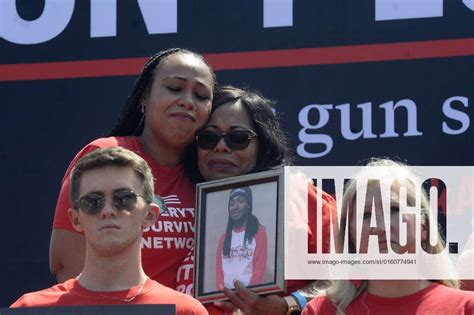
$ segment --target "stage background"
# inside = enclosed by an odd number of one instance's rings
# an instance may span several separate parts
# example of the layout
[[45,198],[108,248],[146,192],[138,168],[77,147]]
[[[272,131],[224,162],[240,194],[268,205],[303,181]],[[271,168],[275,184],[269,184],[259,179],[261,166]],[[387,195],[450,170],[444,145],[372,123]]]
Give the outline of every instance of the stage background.
[[[0,0],[0,102],[4,110],[0,117],[0,156],[1,196],[3,212],[0,222],[1,243],[0,276],[0,306],[7,306],[26,291],[36,290],[54,284],[48,268],[49,239],[56,199],[64,172],[78,150],[93,139],[106,135],[114,124],[136,77],[147,57],[160,50],[171,47],[184,47],[204,53],[216,70],[219,83],[252,87],[278,102],[277,110],[290,137],[298,165],[353,165],[373,156],[396,156],[414,165],[473,165],[474,39],[474,0],[417,0],[303,1],[277,0],[215,1],[211,0],[189,1],[44,0],[40,1]],[[391,118],[393,105],[397,108]]]

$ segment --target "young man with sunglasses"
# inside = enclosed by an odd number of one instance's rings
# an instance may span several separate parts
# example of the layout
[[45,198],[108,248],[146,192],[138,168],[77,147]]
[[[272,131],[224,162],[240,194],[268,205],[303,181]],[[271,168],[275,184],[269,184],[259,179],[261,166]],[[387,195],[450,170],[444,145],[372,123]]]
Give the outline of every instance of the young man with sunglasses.
[[151,279],[144,273],[141,262],[141,248],[142,230],[154,224],[159,214],[159,207],[153,203],[153,176],[147,163],[138,155],[124,148],[114,147],[98,149],[78,160],[71,174],[71,188],[70,192],[73,208],[68,210],[71,222],[75,230],[84,234],[86,242],[86,251],[84,267],[81,273],[75,278],[41,291],[25,294],[10,307],[31,307],[124,304],[175,304],[177,314],[208,314],[203,306],[196,300],[191,297],[168,288]]

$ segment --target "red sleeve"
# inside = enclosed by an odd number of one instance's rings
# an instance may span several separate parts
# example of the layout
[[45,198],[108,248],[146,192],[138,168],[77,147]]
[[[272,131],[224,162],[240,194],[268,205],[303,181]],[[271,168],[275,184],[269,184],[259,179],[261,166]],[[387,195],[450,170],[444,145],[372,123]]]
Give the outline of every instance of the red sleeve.
[[[317,240],[317,220],[316,216],[317,194],[318,188],[308,183],[308,223],[309,227],[308,240],[308,250],[311,252],[316,252]],[[322,233],[324,242],[322,244],[322,252],[328,252],[330,244],[330,220],[331,212],[334,216],[336,213],[336,203],[332,196],[328,194],[321,190],[322,212]]]
[[[317,193],[318,189],[310,183],[308,183],[308,250],[311,252],[316,252],[317,238],[317,224],[316,211]],[[321,244],[323,251],[329,251],[330,241],[330,220],[331,212],[334,216],[336,207],[336,203],[332,196],[321,190],[323,231],[325,242]],[[287,292],[290,293],[302,288],[313,282],[310,280],[287,280]]]
[[68,209],[71,208],[70,193],[70,174],[74,166],[80,158],[89,153],[97,149],[98,146],[90,144],[86,146],[78,153],[70,164],[63,178],[61,188],[57,202],[54,218],[53,224],[53,228],[65,229],[68,230],[75,231],[73,228],[68,216]]
[[9,308],[22,308],[27,307],[29,306],[27,300],[26,295],[23,295],[16,301],[11,305],[10,306]]
[[252,266],[252,276],[249,285],[253,285],[262,284],[265,272],[267,256],[267,236],[265,228],[260,224],[256,237],[256,245],[255,252],[253,257]]
[[224,233],[219,240],[218,247],[217,245],[216,260],[216,288],[217,290],[221,290],[220,288],[224,286],[224,278],[222,266],[222,255],[223,245],[225,237],[225,233]]
[[330,299],[325,296],[320,296],[314,298],[306,305],[301,314],[302,315],[312,315],[327,314],[329,315],[336,314],[336,309],[334,305],[332,303]]

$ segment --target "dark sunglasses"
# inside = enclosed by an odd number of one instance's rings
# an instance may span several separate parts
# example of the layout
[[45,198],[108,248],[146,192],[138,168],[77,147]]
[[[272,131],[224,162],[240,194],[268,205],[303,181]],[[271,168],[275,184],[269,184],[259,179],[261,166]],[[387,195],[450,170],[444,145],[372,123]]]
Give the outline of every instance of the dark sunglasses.
[[[85,213],[90,215],[94,215],[100,212],[103,208],[105,204],[105,198],[102,194],[98,193],[91,193],[79,198],[74,204],[75,209],[81,209]],[[138,197],[142,197],[147,203],[150,203],[145,197],[132,191],[127,190],[123,190],[114,192],[112,198],[112,203],[115,210],[120,211],[124,210],[131,211],[135,209]]]
[[201,130],[197,132],[196,138],[198,147],[204,150],[211,150],[215,148],[219,142],[221,138],[223,138],[228,148],[232,150],[242,150],[247,148],[252,138],[257,137],[257,135],[254,131],[250,130],[236,130],[228,132],[217,132],[206,130]]

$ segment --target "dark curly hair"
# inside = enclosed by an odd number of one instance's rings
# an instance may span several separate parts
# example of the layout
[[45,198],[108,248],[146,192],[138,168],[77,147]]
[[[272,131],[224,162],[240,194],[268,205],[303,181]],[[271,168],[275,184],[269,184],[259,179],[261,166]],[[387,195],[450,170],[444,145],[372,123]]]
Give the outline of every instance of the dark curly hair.
[[[272,111],[274,102],[262,96],[259,92],[230,86],[224,86],[215,88],[212,106],[211,115],[221,106],[227,103],[241,103],[247,111],[251,119],[258,137],[258,150],[259,154],[254,168],[250,173],[265,171],[278,167],[292,164],[292,155],[289,149],[287,136],[281,127],[277,115]],[[184,164],[186,174],[194,182],[201,182],[204,180],[201,175],[197,163],[197,149],[196,140],[188,147]]]
[[142,134],[144,125],[144,115],[141,111],[139,104],[144,94],[150,91],[153,84],[154,75],[157,67],[168,56],[178,53],[191,54],[202,60],[208,67],[212,75],[214,86],[216,83],[216,79],[215,74],[212,68],[202,55],[199,54],[190,50],[179,48],[172,48],[157,53],[151,57],[145,64],[139,76],[135,82],[133,89],[127,100],[126,104],[123,108],[117,123],[110,132],[108,136],[136,136]]

